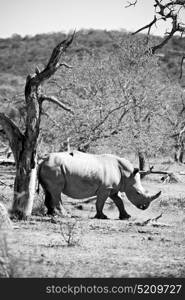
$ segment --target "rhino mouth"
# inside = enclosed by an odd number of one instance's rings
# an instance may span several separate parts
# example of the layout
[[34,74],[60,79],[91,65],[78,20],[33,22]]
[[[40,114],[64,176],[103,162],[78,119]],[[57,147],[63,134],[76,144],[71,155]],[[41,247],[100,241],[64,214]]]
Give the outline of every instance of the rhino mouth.
[[152,196],[147,197],[148,200],[146,204],[146,202],[141,204],[137,205],[137,209],[138,208],[142,210],[143,210],[147,209],[152,201],[156,199],[161,195],[161,191],[156,194]]

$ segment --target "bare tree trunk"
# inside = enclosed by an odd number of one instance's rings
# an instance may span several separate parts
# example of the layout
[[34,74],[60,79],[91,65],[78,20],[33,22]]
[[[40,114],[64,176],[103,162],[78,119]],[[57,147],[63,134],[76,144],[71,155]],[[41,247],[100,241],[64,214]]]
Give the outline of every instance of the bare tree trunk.
[[183,163],[184,151],[184,144],[183,144],[180,146],[176,147],[174,158],[175,161],[179,163]]
[[[20,132],[17,126],[9,119],[3,114],[0,114],[0,120],[3,127],[9,140],[10,146],[12,150],[14,157],[16,165],[16,175],[14,183],[14,195],[13,200],[12,215],[17,217],[21,219],[24,219],[31,214],[35,192],[37,159],[36,153],[37,147],[37,140],[39,135],[40,115],[40,108],[39,104],[35,102],[34,106],[32,102],[32,109],[28,106],[28,110],[29,116],[27,119],[26,130],[24,135]],[[35,114],[36,110],[36,106],[37,104],[38,115]],[[38,116],[38,118],[35,117]]]
[[[36,182],[37,178],[37,160],[35,156],[35,160],[34,165],[29,164],[25,161],[24,157],[20,157],[20,160],[17,166],[16,171],[16,175],[14,183],[14,199],[12,209],[12,214],[19,217],[21,219],[23,219],[30,215],[31,215],[35,193]],[[24,154],[27,155],[27,153]]]
[[177,162],[178,162],[178,153],[176,149],[174,156],[174,161]]
[[183,163],[184,151],[184,149],[181,149],[179,158],[179,162],[182,163]]
[[181,131],[179,133],[177,142],[175,146],[175,153],[174,157],[175,161],[179,163],[179,162],[182,163],[183,163],[184,149],[184,143],[183,136],[185,131],[185,127],[183,127]]
[[63,41],[54,48],[48,63],[44,70],[40,72],[37,67],[34,75],[28,75],[27,78],[25,88],[25,98],[27,115],[26,122],[26,128],[24,134],[20,132],[19,128],[4,114],[0,112],[0,122],[5,132],[10,144],[14,157],[16,165],[16,175],[14,185],[14,197],[12,211],[12,215],[17,217],[20,219],[24,219],[31,215],[35,190],[37,174],[37,147],[39,135],[42,109],[42,103],[46,100],[55,103],[67,111],[72,112],[71,109],[64,104],[53,97],[48,97],[42,93],[41,84],[55,73],[61,66],[70,67],[66,64],[58,63],[62,54],[72,42],[74,35],[74,33],[71,38]]
[[[146,164],[145,160],[145,156],[144,152],[140,151],[138,151],[139,165],[139,169],[140,171],[144,171],[145,169]],[[141,175],[140,175],[142,179],[144,177],[141,172]]]
[[145,156],[143,152],[139,151],[138,155],[139,157],[139,170],[144,171],[145,169],[146,162],[145,161]]

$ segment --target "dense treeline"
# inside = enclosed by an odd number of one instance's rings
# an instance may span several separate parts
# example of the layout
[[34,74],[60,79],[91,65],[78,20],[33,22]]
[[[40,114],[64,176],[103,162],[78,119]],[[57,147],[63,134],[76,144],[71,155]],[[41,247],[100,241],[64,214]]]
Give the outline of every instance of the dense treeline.
[[[32,37],[30,36],[21,37],[20,35],[14,34],[12,37],[4,39],[0,39],[0,73],[4,72],[13,74],[26,76],[30,72],[34,65],[39,65],[45,63],[51,51],[55,45],[66,37],[65,33],[38,34]],[[95,52],[100,55],[103,53],[111,53],[112,49],[117,48],[119,41],[127,38],[129,34],[125,31],[114,31],[92,30],[81,30],[76,35],[72,48],[68,50],[68,56],[71,57],[74,53],[79,55],[81,58],[85,53],[91,54]],[[177,52],[183,53],[185,46],[185,38],[173,37],[168,43],[160,52],[164,54],[163,62],[167,69],[174,74],[178,71],[179,67],[176,61],[181,59],[177,54]],[[152,37],[151,40],[161,40],[161,37]]]
[[[75,39],[65,55],[65,62],[73,67],[70,69],[63,67],[55,75],[43,88],[46,93],[54,96],[73,108],[75,112],[73,116],[59,108],[54,107],[48,104],[44,106],[41,128],[40,151],[45,152],[66,149],[66,141],[69,136],[72,147],[93,151],[94,146],[103,147],[105,151],[122,153],[131,151],[143,156],[151,156],[155,154],[174,153],[179,146],[179,133],[183,128],[184,124],[185,98],[182,84],[185,80],[184,75],[179,83],[181,53],[185,46],[185,40],[175,36],[158,54],[153,56],[146,52],[147,47],[145,35],[132,36],[124,31],[114,31],[110,32],[98,30],[84,30],[76,33]],[[42,69],[49,57],[54,46],[66,37],[64,33],[55,33],[51,34],[40,34],[33,37],[15,35],[10,38],[0,40],[0,93],[1,109],[24,131],[25,122],[24,93],[25,80],[27,75],[34,72],[36,66]],[[151,37],[150,44],[156,41],[160,37]]]

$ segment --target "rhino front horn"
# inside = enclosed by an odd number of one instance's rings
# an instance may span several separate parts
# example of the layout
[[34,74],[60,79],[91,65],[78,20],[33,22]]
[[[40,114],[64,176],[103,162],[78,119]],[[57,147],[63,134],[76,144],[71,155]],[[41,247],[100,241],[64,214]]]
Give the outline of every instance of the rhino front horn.
[[161,195],[161,191],[156,194],[150,197],[150,201],[152,201],[156,199]]

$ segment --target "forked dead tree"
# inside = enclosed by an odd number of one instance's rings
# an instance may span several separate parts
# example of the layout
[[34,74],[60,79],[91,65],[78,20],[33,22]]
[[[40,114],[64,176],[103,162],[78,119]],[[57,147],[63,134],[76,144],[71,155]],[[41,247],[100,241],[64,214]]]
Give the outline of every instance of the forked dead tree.
[[[153,4],[154,12],[153,19],[147,24],[146,24],[131,34],[134,35],[147,29],[147,43],[148,43],[151,30],[154,26],[158,25],[162,21],[167,23],[169,28],[168,31],[165,32],[164,37],[152,45],[152,47],[149,43],[146,52],[149,52],[151,54],[155,54],[159,50],[164,47],[173,36],[177,33],[181,38],[185,33],[185,22],[184,18],[185,10],[185,0],[150,0]],[[179,162],[183,162],[184,148],[184,127],[180,132],[174,135],[177,139],[177,143],[175,147],[175,160]],[[176,55],[181,57],[179,81],[180,85],[184,88],[184,83],[180,81],[182,81],[183,69],[185,58],[185,51],[180,51],[173,50],[169,51]],[[132,0],[126,2],[129,3],[125,6],[128,7],[136,6],[139,0]],[[141,164],[142,162],[142,157],[138,157]],[[142,173],[141,176],[145,176]],[[183,108],[181,115],[184,110]],[[141,168],[142,172],[144,169]]]
[[[148,24],[145,25],[139,29],[135,32],[132,34],[136,34],[142,31],[147,29],[148,31],[148,35],[149,35],[152,27],[162,20],[163,22],[170,21],[171,23],[171,27],[162,40],[158,43],[150,48],[150,52],[154,54],[157,50],[162,48],[174,35],[176,33],[178,33],[182,35],[185,33],[185,24],[181,20],[181,14],[183,17],[183,15],[185,11],[185,0],[153,0],[154,12],[154,17],[152,21]],[[134,0],[132,1],[128,1],[127,0],[128,4],[126,7],[134,6],[137,4],[138,0]]]
[[[185,24],[184,20],[185,8],[185,0],[153,0],[154,14],[153,20],[149,23],[138,29],[137,31],[133,32],[133,36],[134,35],[144,30],[147,30],[148,39],[149,41],[149,37],[151,30],[152,27],[155,26],[161,21],[167,22],[167,21],[171,23],[170,29],[166,32],[163,39],[159,42],[154,45],[149,47],[148,51],[152,54],[154,54],[160,49],[164,47],[168,42],[176,33],[180,35],[182,37],[185,33]],[[182,78],[183,70],[183,66],[185,59],[185,52],[180,51],[174,51],[173,49],[174,54],[175,54],[181,57],[180,67],[180,71],[179,80],[183,79]],[[128,4],[126,7],[134,6],[137,4],[138,0],[134,0],[132,1],[128,1],[127,0]]]
[[16,173],[14,185],[14,195],[12,211],[12,215],[17,217],[20,219],[24,219],[31,215],[35,190],[37,174],[37,148],[39,135],[42,110],[42,105],[44,101],[47,101],[55,103],[63,109],[72,113],[72,110],[54,97],[49,97],[42,92],[42,84],[54,74],[60,67],[64,66],[70,68],[66,63],[60,63],[60,58],[72,42],[74,37],[74,33],[69,37],[61,42],[54,48],[48,63],[45,68],[41,71],[36,67],[35,74],[27,76],[25,88],[25,100],[27,117],[26,118],[25,131],[23,134],[15,123],[10,120],[4,113],[0,113],[0,123],[5,132],[14,156],[16,167]]

